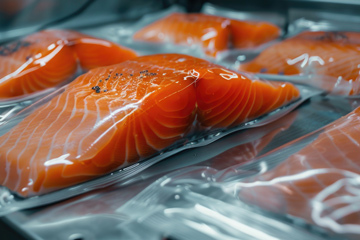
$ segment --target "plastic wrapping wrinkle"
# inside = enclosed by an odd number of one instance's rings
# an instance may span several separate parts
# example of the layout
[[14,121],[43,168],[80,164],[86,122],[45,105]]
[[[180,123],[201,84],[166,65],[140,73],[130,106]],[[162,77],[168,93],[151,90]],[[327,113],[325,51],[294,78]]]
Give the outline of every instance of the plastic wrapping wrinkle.
[[257,22],[243,21],[199,13],[172,13],[165,17],[152,23],[135,33],[133,37],[135,40],[159,43],[169,42],[177,45],[190,46],[200,46],[208,56],[216,57],[217,53],[232,48],[246,48],[258,46],[262,44],[277,38],[280,34],[280,29],[276,26],[267,22]]
[[[124,229],[118,229],[115,227],[128,219],[128,215],[115,213],[117,209],[157,179],[159,177],[154,177],[122,188],[122,184],[117,184],[88,193],[82,195],[71,199],[54,204],[49,205],[37,211],[27,211],[25,219],[22,224],[23,228],[34,233],[43,239],[66,239],[73,234],[80,233],[86,239],[92,239],[92,236],[96,236],[96,239],[112,239],[124,236]],[[128,228],[129,233],[136,235],[137,231]],[[130,237],[123,237],[126,239],[134,239],[134,236]],[[89,228],[92,224],[96,224],[97,227]]]
[[133,239],[126,235],[124,231],[117,230],[115,226],[126,220],[126,217],[122,217],[120,214],[116,215],[112,214],[94,214],[94,215],[78,217],[79,218],[71,218],[69,217],[63,221],[59,221],[55,223],[48,223],[50,222],[42,223],[32,224],[32,226],[25,226],[26,229],[31,229],[31,231],[35,233],[43,239],[62,239],[66,240],[71,239],[88,239],[86,240],[95,239],[116,239],[120,238],[129,239]]
[[267,48],[254,59],[248,62],[240,63],[239,70],[259,73],[264,77],[269,74],[282,75],[291,75],[287,77],[282,78],[291,81],[300,82],[324,89],[335,94],[348,95],[357,95],[360,91],[360,77],[359,73],[360,69],[360,54],[359,50],[360,42],[360,34],[355,32],[326,32],[322,31],[312,32],[306,31]]
[[119,214],[124,214],[128,216],[128,220],[117,226],[121,229],[125,229],[137,227],[143,229],[152,229],[164,234],[168,234],[177,239],[289,239],[335,239],[331,237],[324,237],[308,232],[300,227],[295,226],[273,218],[260,212],[255,212],[239,203],[233,196],[225,192],[220,179],[218,173],[215,169],[198,167],[191,167],[170,174],[156,181],[116,211]]
[[16,100],[16,97],[21,100],[25,95],[39,92],[43,90],[48,90],[68,82],[80,71],[86,71],[96,67],[105,66],[121,62],[136,57],[136,52],[105,40],[99,39],[73,31],[65,30],[45,30],[28,36],[1,46],[0,47],[0,60],[1,64],[0,75],[0,104]]
[[[239,198],[247,202],[264,208],[302,218],[310,222],[330,229],[338,233],[359,234],[360,212],[358,207],[359,191],[359,160],[360,146],[359,134],[360,108],[357,109],[324,128],[322,132],[315,139],[274,169],[258,176],[237,184]],[[296,147],[296,142],[286,148]]]
[[[6,133],[0,137],[1,145],[0,151],[1,165],[0,180],[1,184],[23,196],[32,196],[45,193],[76,184],[127,166],[153,156],[176,142],[181,141],[170,153],[174,153],[195,136],[205,137],[207,132],[213,131],[214,136],[196,146],[208,143],[223,136],[219,131],[232,132],[231,127],[239,126],[243,128],[261,125],[280,117],[302,102],[291,103],[300,98],[300,91],[291,84],[248,79],[244,76],[203,60],[184,55],[174,54],[165,54],[140,57],[115,65],[95,69],[81,76],[62,89],[62,93],[47,101]],[[141,164],[124,172],[135,172],[142,168]],[[263,121],[255,120],[261,116],[265,116]],[[306,100],[306,89],[301,88]],[[231,74],[231,78],[221,76]],[[271,112],[275,114],[264,115]]]

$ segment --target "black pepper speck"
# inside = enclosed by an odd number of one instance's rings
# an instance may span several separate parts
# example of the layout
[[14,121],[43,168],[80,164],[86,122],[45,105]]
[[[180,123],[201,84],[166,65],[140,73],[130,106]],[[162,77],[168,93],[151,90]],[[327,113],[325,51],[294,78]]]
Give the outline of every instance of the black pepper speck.
[[96,92],[100,90],[100,87],[99,86],[95,86],[91,88],[96,91]]

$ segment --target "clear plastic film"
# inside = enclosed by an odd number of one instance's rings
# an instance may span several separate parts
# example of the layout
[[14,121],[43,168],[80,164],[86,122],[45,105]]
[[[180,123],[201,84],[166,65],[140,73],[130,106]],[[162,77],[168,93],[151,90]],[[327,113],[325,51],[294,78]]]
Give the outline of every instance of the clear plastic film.
[[235,184],[231,191],[242,200],[250,204],[254,204],[271,211],[305,219],[306,221],[342,234],[359,235],[359,210],[358,206],[359,192],[359,148],[358,144],[359,108],[354,111],[315,133],[281,148],[268,156],[261,162],[265,168],[268,163],[273,164],[274,158],[280,154],[285,157],[284,161],[275,168],[260,175]]
[[358,23],[344,24],[332,21],[321,21],[317,22],[305,19],[299,19],[290,23],[287,36],[284,40],[268,47],[259,53],[248,53],[238,54],[236,60],[234,56],[228,58],[227,61],[235,61],[234,68],[243,71],[252,72],[263,78],[270,79],[276,78],[292,82],[305,84],[322,89],[332,94],[350,96],[357,96],[360,91],[360,54],[359,50],[360,38],[360,34],[358,31]]
[[[44,208],[39,211],[27,211],[20,221],[23,228],[24,229],[35,234],[42,239],[73,239],[77,237],[84,239],[114,239],[118,238],[133,239],[132,228],[125,231],[122,229],[117,229],[116,226],[128,220],[128,216],[124,214],[117,214],[116,210],[125,203],[154,181],[156,179],[147,179],[149,180],[133,184],[129,187],[123,187],[119,184],[81,195],[81,196],[57,203]],[[11,219],[16,213],[6,217]]]
[[[221,58],[221,54],[231,49],[252,49],[278,38],[281,34],[280,28],[274,24],[266,21],[258,21],[226,17],[222,16],[226,10],[222,10],[221,14],[218,15],[204,13],[186,13],[182,8],[175,6],[161,12],[147,15],[137,23],[122,26],[114,27],[112,31],[121,39],[129,44],[128,46],[143,49],[146,53],[148,48],[155,49],[159,52],[174,52],[209,58]],[[226,11],[230,12],[235,13],[231,10]]]
[[[311,229],[317,234],[324,234],[323,230],[316,227],[324,228],[336,234],[342,239],[346,238],[357,239],[359,235],[359,210],[358,206],[359,192],[358,156],[359,152],[358,142],[359,107],[352,112],[329,125],[313,133],[285,145],[263,156],[248,164],[242,164],[219,171],[212,168],[192,168],[181,170],[158,181],[157,189],[162,189],[155,193],[155,183],[153,189],[150,187],[131,201],[120,210],[127,211],[128,205],[141,206],[140,201],[144,198],[154,199],[149,205],[162,202],[164,190],[158,186],[169,186],[169,189],[175,192],[176,186],[183,186],[186,190],[201,189],[201,193],[207,195],[213,194],[222,198],[236,197],[241,202],[231,201],[232,205],[242,208],[250,207],[254,212],[265,210],[262,214],[266,216],[271,216],[276,219],[286,219],[295,226],[301,226],[307,229]],[[223,194],[216,193],[211,187],[224,192]],[[240,205],[245,202],[247,206]]]
[[[124,231],[131,231],[140,239],[148,234],[178,239],[296,239],[342,239],[332,235],[328,234],[320,229],[307,229],[291,224],[284,219],[276,218],[269,214],[249,208],[240,202],[233,196],[224,190],[221,175],[214,168],[192,167],[168,175],[156,181],[135,197],[120,207],[115,213],[127,216],[127,220],[117,226]],[[252,173],[245,171],[236,171],[238,178],[245,177]],[[143,230],[135,232],[134,228]]]
[[[66,198],[129,178],[157,162],[184,149],[203,146],[235,131],[267,124],[280,118],[309,98],[322,93],[309,88],[283,83],[254,80],[203,60],[184,55],[174,54],[144,56],[115,65],[95,69],[79,77],[74,81],[21,113],[2,126],[1,147],[1,184],[20,196],[27,197],[40,195],[62,189],[51,194],[19,201],[3,187],[4,211],[33,207]],[[87,181],[103,175],[103,177]],[[73,185],[89,181],[76,186]]]
[[11,116],[19,110],[26,106],[74,79],[76,76],[93,68],[118,63],[136,57],[136,52],[111,42],[86,35],[78,32],[67,30],[44,30],[0,46],[0,60],[1,64],[0,77],[0,105],[1,121]]
[[[112,239],[116,237],[121,237],[131,239],[159,239],[163,238],[188,239],[287,239],[293,234],[295,239],[339,239],[320,230],[312,230],[304,229],[300,226],[295,226],[283,219],[276,219],[272,216],[259,211],[254,211],[242,204],[235,198],[223,191],[220,185],[216,185],[209,180],[216,171],[210,168],[197,167],[171,174],[152,183],[153,179],[136,184],[126,188],[112,187],[63,202],[54,205],[34,213],[28,213],[21,224],[23,228],[45,239],[71,239],[75,236],[85,239],[99,238],[104,239]],[[139,193],[144,187],[148,187]],[[97,225],[89,228],[93,224]]]
[[[186,168],[170,174],[158,180],[117,210],[118,213],[129,216],[129,220],[119,226],[125,229],[134,226],[145,226],[148,230],[155,229],[162,233],[166,232],[159,227],[167,223],[170,229],[169,235],[181,239],[197,238],[201,239],[212,238],[216,239],[234,236],[230,226],[236,226],[238,236],[242,234],[245,240],[249,232],[254,239],[266,239],[270,237],[286,238],[286,234],[292,234],[300,239],[359,239],[359,174],[358,170],[359,142],[358,136],[360,107],[352,112],[321,129],[282,146],[248,164],[238,164],[220,171],[216,169],[207,167],[194,167]],[[294,234],[295,229],[301,229],[302,233]],[[245,227],[240,227],[242,223],[247,223]],[[266,238],[262,234],[270,234]],[[143,209],[148,209],[145,215]],[[176,225],[176,230],[170,227]],[[247,227],[253,228],[247,232]],[[256,229],[260,232],[258,236]]]

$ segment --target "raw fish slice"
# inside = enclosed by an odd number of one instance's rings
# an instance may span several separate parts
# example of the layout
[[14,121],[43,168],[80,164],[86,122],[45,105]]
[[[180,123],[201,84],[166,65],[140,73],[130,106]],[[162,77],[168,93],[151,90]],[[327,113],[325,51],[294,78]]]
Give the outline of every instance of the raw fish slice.
[[262,44],[266,43],[279,37],[280,33],[280,29],[276,26],[268,22],[256,22],[246,21],[234,20],[230,20],[231,22],[230,26],[231,30],[231,42],[233,48],[245,48],[256,47]]
[[[299,98],[299,90],[291,84],[287,83],[258,80],[251,80],[243,75],[204,60],[180,54],[164,54],[160,55],[155,55],[138,58],[142,63],[161,65],[168,69],[172,69],[176,72],[187,72],[189,76],[197,78],[196,84],[198,121],[202,126],[209,127],[219,127],[223,128],[235,126],[247,120],[256,118],[287,104]],[[262,96],[255,97],[256,92],[260,92]],[[267,101],[263,104],[263,99]]]
[[[64,92],[55,97],[46,104],[40,107],[7,133],[0,137],[0,183],[23,196],[31,196],[37,193],[44,193],[75,184],[104,174],[146,158],[164,149],[184,137],[195,126],[194,121],[197,117],[200,126],[215,128],[220,127],[224,128],[234,126],[233,122],[241,123],[245,117],[232,116],[231,121],[225,123],[225,117],[234,112],[246,109],[246,116],[252,113],[252,106],[256,101],[256,97],[252,99],[250,107],[247,102],[248,94],[241,96],[243,86],[246,90],[262,87],[267,89],[264,93],[273,96],[274,92],[281,95],[275,97],[271,108],[265,107],[270,111],[299,97],[299,91],[291,84],[287,83],[274,85],[269,82],[253,81],[241,75],[201,59],[179,54],[162,54],[145,56],[107,67],[97,68],[79,77],[64,88]],[[234,89],[237,94],[231,95],[234,99],[227,99],[232,103],[239,99],[239,105],[246,105],[230,109],[231,105],[215,95],[220,89]],[[211,118],[214,124],[208,120],[208,110],[217,111]],[[211,105],[227,107],[215,108]]]
[[[125,62],[121,64],[95,69],[79,77],[65,88],[64,93],[59,95],[27,117],[12,130],[1,137],[0,149],[1,169],[6,169],[6,179],[1,178],[2,184],[24,196],[32,195],[36,192],[46,192],[83,181],[110,171],[156,153],[158,149],[152,148],[162,142],[161,147],[169,146],[184,135],[191,126],[195,116],[195,105],[196,95],[194,82],[196,78],[184,80],[185,73],[173,74],[173,70],[167,70],[160,66],[142,63],[136,60]],[[144,135],[146,142],[142,141],[143,146],[136,146],[137,139],[134,135],[139,132]],[[163,125],[156,123],[158,118],[163,122],[170,122]],[[141,129],[134,129],[140,125],[144,125]],[[139,72],[147,70],[144,74]]]
[[78,69],[78,61],[84,71],[96,67],[109,65],[117,63],[136,57],[136,54],[132,51],[105,40],[98,39],[79,33],[73,31],[59,30],[46,30],[28,36],[22,39],[0,46],[0,99],[13,97],[31,93],[56,86],[69,80],[74,76]]
[[197,45],[202,47],[206,54],[212,56],[216,56],[217,52],[225,50],[231,47],[239,48],[250,47],[255,47],[271,40],[275,39],[279,36],[280,32],[279,28],[267,22],[252,22],[242,21],[211,15],[196,13],[174,13],[153,23],[136,32],[134,36],[135,40],[154,42],[167,42],[181,45],[190,46]]
[[[240,65],[239,70],[257,73],[288,75],[311,75],[328,76],[332,79],[327,78],[323,81],[330,81],[329,84],[321,83],[313,84],[325,87],[330,84],[332,88],[339,84],[337,82],[343,80],[351,82],[359,82],[360,60],[360,33],[346,32],[304,32],[296,36],[283,41],[270,47],[265,50],[257,57],[251,61]],[[354,94],[354,90],[349,93]]]
[[[359,195],[352,196],[352,193],[348,191],[340,191],[336,193],[336,188],[335,183],[345,182],[345,185],[351,185],[352,178],[358,178],[360,173],[360,107],[356,110],[327,126],[317,138],[301,150],[291,156],[281,164],[274,169],[266,173],[250,179],[244,183],[240,183],[241,188],[239,197],[248,202],[262,207],[269,210],[284,213],[303,218],[310,222],[315,222],[313,217],[318,210],[322,207],[325,209],[322,213],[322,217],[329,217],[328,221],[337,221],[343,224],[360,224],[360,216],[359,211],[355,208],[347,214],[337,219],[334,214],[346,211],[345,209],[351,209],[351,199],[358,199]],[[325,205],[335,201],[339,203],[336,205]],[[326,196],[323,202],[319,202],[322,196]],[[359,203],[356,200],[354,207]]]
[[[248,120],[254,119],[280,107],[298,98],[299,96],[299,92],[292,84],[272,82],[257,80],[251,80],[240,74],[234,73],[229,74],[229,71],[225,69],[211,69],[213,75],[217,76],[216,81],[211,77],[210,73],[206,75],[198,81],[197,85],[198,107],[198,118],[202,125],[209,127],[213,126],[220,127],[228,127],[237,125]],[[234,89],[239,93],[238,98],[238,104],[234,105],[230,104],[228,100],[214,110],[211,106],[217,104],[211,101],[214,95],[215,97],[218,91],[222,91],[223,88]],[[267,100],[264,108],[256,105],[263,104],[263,99]],[[261,92],[263,96],[256,96],[257,92]]]

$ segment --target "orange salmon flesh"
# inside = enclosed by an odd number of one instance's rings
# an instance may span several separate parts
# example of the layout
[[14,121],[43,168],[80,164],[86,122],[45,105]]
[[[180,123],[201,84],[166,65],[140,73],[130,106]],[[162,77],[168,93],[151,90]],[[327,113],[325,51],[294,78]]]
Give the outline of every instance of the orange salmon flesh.
[[222,17],[197,13],[174,13],[153,23],[136,32],[134,36],[135,40],[159,43],[164,42],[169,42],[175,44],[190,46],[195,45],[201,46],[207,55],[215,57],[217,52],[229,49],[230,47],[235,48],[244,48],[255,47],[275,39],[280,36],[280,29],[276,26],[267,22],[255,22],[235,20]]
[[45,30],[28,36],[22,39],[0,46],[0,99],[3,99],[20,96],[57,86],[64,83],[74,77],[80,66],[84,72],[92,68],[114,64],[136,57],[136,53],[131,50],[105,40],[94,38],[77,32],[64,30]]
[[[332,217],[342,224],[360,224],[360,214],[357,208],[336,219],[336,212],[344,211],[351,206],[351,198],[355,196],[350,191],[340,192],[341,188],[337,189],[334,184],[339,181],[345,181],[349,182],[350,178],[359,176],[360,172],[360,163],[359,159],[360,153],[360,108],[357,109],[327,126],[317,138],[301,150],[291,156],[280,165],[266,173],[250,179],[244,183],[240,183],[241,189],[239,193],[240,198],[249,203],[257,205],[269,210],[284,213],[303,218],[312,223],[314,222],[313,215],[319,208],[314,205],[314,201],[322,195],[326,196],[323,202],[319,202],[325,210],[321,213],[331,218]],[[334,203],[337,197],[338,204],[331,205],[326,205],[326,199],[328,204]],[[358,201],[352,204],[358,205]],[[344,201],[340,201],[340,196]]]
[[[319,32],[304,32],[294,37],[285,40],[266,49],[257,57],[251,61],[240,65],[239,70],[248,72],[269,74],[290,75],[315,75],[331,77],[333,80],[329,79],[335,87],[338,80],[342,80],[350,82],[360,82],[360,33],[350,32]],[[349,95],[356,94],[359,89],[351,89]]]
[[151,156],[185,137],[194,126],[200,129],[209,128],[228,128],[263,115],[299,98],[299,91],[294,85],[287,83],[251,80],[242,75],[201,59],[179,54],[160,54],[140,57],[107,67],[96,68],[82,75],[65,87],[63,92],[37,109],[16,126],[0,138],[0,184],[24,196],[48,192],[79,183],[115,170]]

